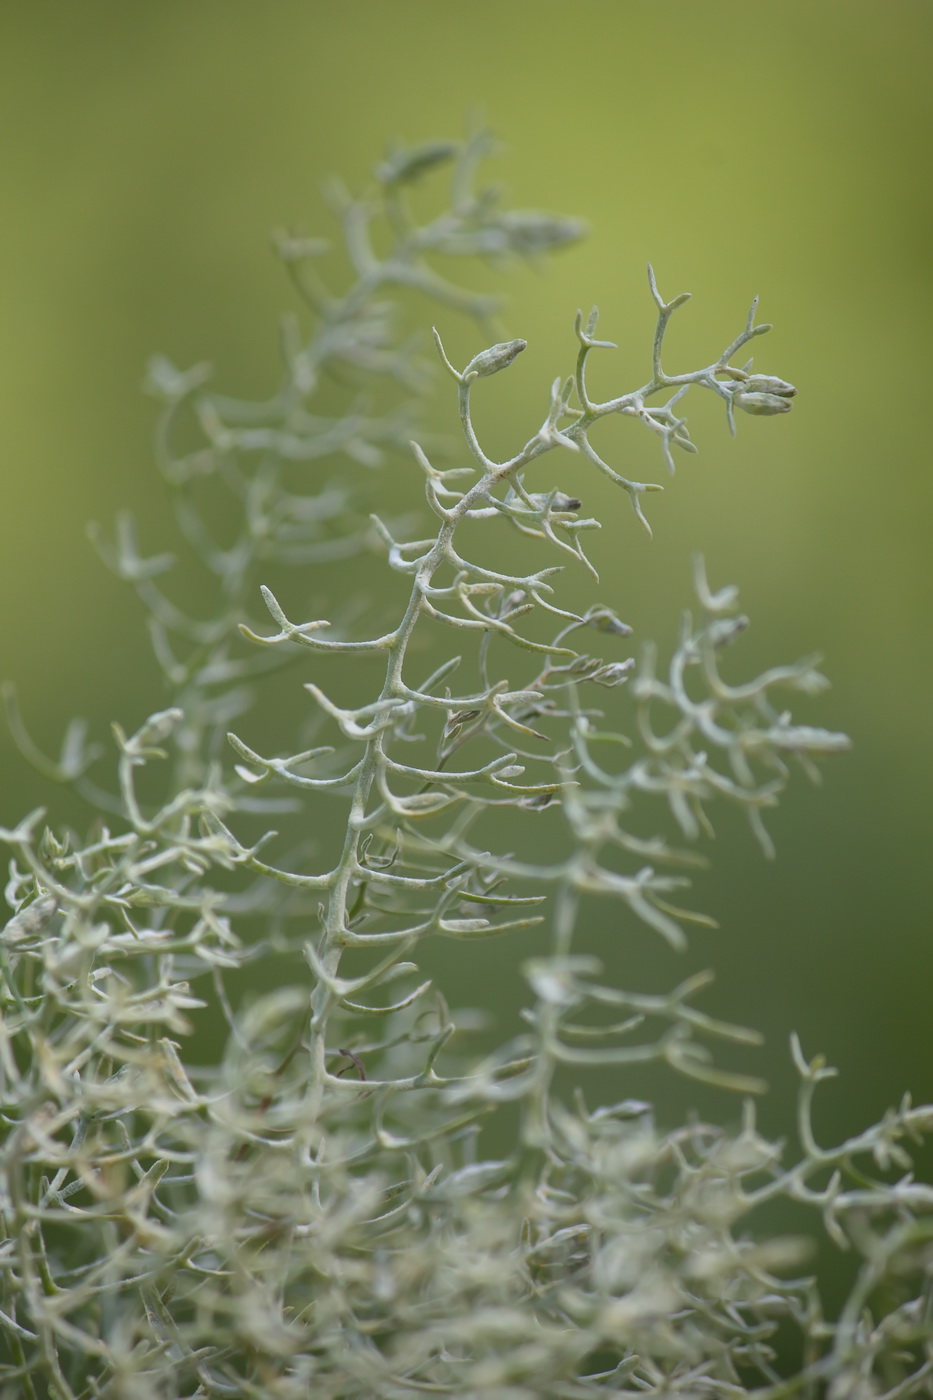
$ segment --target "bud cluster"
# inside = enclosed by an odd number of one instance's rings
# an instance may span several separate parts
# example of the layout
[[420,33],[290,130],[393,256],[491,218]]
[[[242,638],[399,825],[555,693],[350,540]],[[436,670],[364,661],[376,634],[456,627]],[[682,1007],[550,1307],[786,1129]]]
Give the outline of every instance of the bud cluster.
[[797,392],[795,386],[775,376],[759,374],[750,374],[744,379],[725,382],[722,386],[731,393],[733,403],[747,413],[756,416],[769,416],[789,412],[793,406],[791,401]]

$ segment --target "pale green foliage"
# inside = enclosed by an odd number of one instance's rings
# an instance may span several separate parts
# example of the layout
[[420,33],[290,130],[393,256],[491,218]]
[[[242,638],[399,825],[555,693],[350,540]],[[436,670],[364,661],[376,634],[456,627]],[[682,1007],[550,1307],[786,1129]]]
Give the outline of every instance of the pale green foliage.
[[[237,403],[208,390],[206,372],[153,364],[152,385],[164,403],[158,456],[184,532],[218,583],[214,616],[189,617],[155,582],[173,560],[140,557],[128,519],[105,554],[144,602],[170,701],[130,737],[116,726],[117,786],[98,788],[81,727],[70,730],[57,763],[42,758],[11,710],[21,746],[47,774],[72,784],[103,812],[84,837],[45,829],[41,810],[2,835],[13,851],[1,967],[3,1115],[0,1396],[360,1400],[433,1394],[520,1400],[533,1396],[894,1397],[931,1394],[932,1189],[912,1181],[903,1142],[933,1128],[933,1110],[903,1106],[854,1140],[823,1150],[811,1129],[811,1093],[828,1071],[795,1048],[801,1088],[797,1155],[760,1137],[749,1098],[739,1133],[698,1122],[667,1131],[643,1101],[589,1106],[585,1081],[572,1104],[555,1087],[556,1071],[658,1060],[699,1079],[753,1094],[758,1081],[712,1062],[709,1039],[748,1044],[754,1033],[717,1022],[693,1005],[702,977],[661,996],[610,986],[574,938],[598,898],[681,945],[690,915],[672,903],[716,797],[740,805],[767,851],[763,819],[796,764],[846,746],[843,736],[792,722],[783,697],[825,684],[809,661],[735,685],[720,674],[721,653],[744,629],[734,588],[712,592],[697,561],[697,605],[665,671],[648,647],[638,668],[617,650],[630,628],[597,599],[581,614],[560,601],[556,568],[516,569],[513,530],[588,568],[579,500],[540,479],[539,459],[556,447],[575,452],[626,492],[640,520],[648,484],[621,477],[593,446],[592,431],[610,413],[635,418],[659,437],[665,458],[694,449],[677,405],[691,385],[755,416],[787,412],[794,387],[729,361],[764,330],[751,315],[735,341],[705,367],[673,376],[662,369],[664,331],[684,296],[666,303],[649,276],[658,316],[649,381],[603,403],[589,397],[585,369],[596,350],[596,313],[578,320],[576,370],[554,386],[543,425],[509,461],[491,461],[473,429],[472,395],[504,391],[521,339],[487,347],[459,372],[437,348],[456,385],[464,446],[452,467],[414,443],[411,399],[378,407],[374,385],[419,389],[425,368],[394,333],[386,290],[406,287],[485,318],[492,305],[440,278],[428,255],[535,255],[578,237],[572,221],[501,209],[473,180],[483,141],[392,152],[376,173],[380,201],[335,194],[354,278],[345,295],[332,295],[314,271],[322,244],[284,237],[279,247],[315,317],[310,334],[285,324],[285,383],[269,403]],[[442,995],[411,959],[428,936],[476,940],[536,925],[524,1032],[490,1055],[472,1054]],[[398,621],[374,636],[352,622],[292,621],[270,588],[262,591],[274,627],[244,620],[269,565],[322,566],[377,544],[409,594]],[[424,483],[434,533],[403,542],[400,527],[357,515],[348,485],[319,483],[317,461],[374,465],[395,448]],[[295,658],[310,667],[315,746],[265,755],[251,738],[252,679]],[[755,1216],[779,1197],[799,1203],[858,1263],[851,1297],[836,1317],[824,1317],[818,1280],[799,1271],[806,1241],[771,1237]],[[378,693],[351,708],[330,698],[328,677],[362,653],[382,664]],[[409,213],[405,185],[449,164],[454,173],[450,207],[423,225]],[[217,1064],[202,1066],[190,1051],[193,1009],[220,1006],[230,1034]],[[205,481],[228,487],[241,513],[233,545],[215,543],[198,492]],[[513,1149],[500,1160],[476,1160],[481,1124],[498,1111],[516,1122]],[[339,370],[361,391],[344,413],[327,413],[321,378]],[[258,816],[278,812],[293,847],[247,836]],[[472,563],[466,549],[481,529],[501,567]],[[273,992],[251,996],[240,970],[258,964]],[[410,643],[424,634],[447,643],[426,666]],[[686,845],[658,834],[660,797]],[[337,831],[333,859],[315,857]],[[593,705],[607,692],[612,720]]]

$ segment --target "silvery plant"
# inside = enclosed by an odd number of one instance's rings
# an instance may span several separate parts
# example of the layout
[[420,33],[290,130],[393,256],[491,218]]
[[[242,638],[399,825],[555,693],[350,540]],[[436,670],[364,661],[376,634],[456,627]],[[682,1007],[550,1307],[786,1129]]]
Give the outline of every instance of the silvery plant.
[[[581,236],[574,220],[504,207],[477,179],[487,138],[390,150],[364,197],[330,190],[349,273],[341,291],[324,242],[283,234],[277,246],[304,309],[283,325],[281,388],[266,402],[237,401],[211,389],[207,370],[153,362],[158,466],[202,575],[191,589],[169,555],[142,553],[130,518],[95,536],[103,557],[141,598],[164,685],[155,712],[101,748],[74,722],[55,761],[38,751],[8,691],[9,721],[27,759],[88,801],[95,815],[81,832],[53,826],[40,808],[0,833],[10,853],[0,971],[3,1128],[0,1179],[0,1395],[5,1399],[403,1400],[428,1395],[514,1400],[592,1396],[860,1400],[933,1395],[933,1189],[913,1179],[908,1148],[933,1128],[933,1108],[902,1104],[856,1137],[825,1147],[810,1115],[815,1088],[834,1071],[793,1044],[800,1088],[797,1143],[774,1144],[755,1128],[755,1076],[717,1065],[715,1042],[732,1042],[732,1063],[757,1036],[704,1013],[696,976],[663,994],[613,984],[583,941],[607,910],[621,939],[641,922],[678,948],[694,915],[679,904],[715,801],[737,805],[768,852],[765,818],[793,773],[847,747],[844,735],[794,722],[787,703],[826,686],[810,662],[778,666],[735,684],[732,646],[745,627],[734,587],[713,588],[696,560],[694,605],[668,661],[649,646],[632,662],[626,622],[601,600],[584,544],[599,524],[549,474],[570,460],[621,488],[641,525],[651,484],[628,479],[604,458],[597,425],[618,414],[655,436],[667,465],[695,449],[682,408],[691,389],[719,400],[728,424],[791,412],[795,387],[750,365],[749,346],[769,329],[752,311],[732,342],[698,369],[670,372],[664,334],[686,295],[667,300],[648,271],[657,318],[645,384],[599,401],[589,386],[591,357],[612,364],[593,311],[577,318],[565,377],[543,394],[541,426],[504,461],[490,457],[474,418],[474,401],[503,400],[523,339],[485,344],[494,304],[449,277],[458,260],[538,260]],[[489,938],[519,930],[528,958],[521,1032],[499,1045],[417,963],[434,939],[467,941],[479,966]],[[653,1062],[724,1089],[723,1122],[666,1123],[646,1100],[600,1101],[602,1087]],[[447,325],[466,312],[481,349],[460,365],[435,333],[413,342],[398,322],[399,297]],[[430,367],[459,413],[459,439],[451,451],[417,424]],[[850,1294],[830,1309],[812,1242],[846,1252]],[[332,584],[362,557],[387,580],[364,611]],[[264,709],[304,686],[294,730],[269,743]],[[392,466],[391,510],[370,517],[364,492],[381,462]],[[298,616],[282,597],[328,595],[330,616]],[[415,216],[446,177],[449,197],[439,215]],[[775,1203],[810,1227],[774,1235]],[[561,590],[577,569],[573,606]]]

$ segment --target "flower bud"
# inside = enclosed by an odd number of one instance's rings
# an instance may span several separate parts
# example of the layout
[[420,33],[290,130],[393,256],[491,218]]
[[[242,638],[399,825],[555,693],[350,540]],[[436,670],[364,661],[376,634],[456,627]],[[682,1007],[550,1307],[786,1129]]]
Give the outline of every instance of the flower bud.
[[607,607],[598,605],[589,610],[585,616],[585,621],[599,630],[621,636],[631,635],[633,629],[621,620]]
[[549,506],[552,512],[565,513],[576,513],[583,504],[579,498],[569,496],[559,491],[549,493],[529,493],[529,498],[537,509],[542,510]]
[[601,666],[587,678],[601,685],[611,688],[624,683],[628,680],[631,672],[635,664],[634,659],[630,658],[624,661],[605,664]]
[[522,338],[506,342],[502,342],[492,346],[473,357],[464,370],[464,377],[468,376],[485,377],[496,373],[509,366],[512,362],[527,346],[527,341]]
[[748,391],[744,387],[733,394],[733,402],[744,411],[750,414],[758,416],[768,416],[790,411],[793,405],[789,397],[783,397],[772,392]]
[[501,213],[497,223],[505,238],[509,250],[524,255],[539,253],[566,246],[579,240],[585,232],[585,226],[580,220],[553,216],[542,212],[517,210]]
[[713,647],[719,649],[730,644],[747,629],[750,620],[742,615],[733,617],[719,619],[710,623],[707,634]]
[[375,171],[376,178],[385,185],[413,182],[432,169],[453,159],[457,152],[457,146],[448,142],[429,143],[407,150],[393,151]]
[[550,805],[554,800],[555,793],[552,790],[547,792],[534,794],[520,799],[517,805],[526,810],[534,811],[541,810]]
[[740,386],[741,392],[762,392],[790,398],[796,395],[797,391],[795,386],[777,377],[760,374],[751,374]]
[[0,933],[0,937],[5,942],[12,944],[37,935],[43,931],[57,912],[59,907],[59,900],[57,896],[43,895],[19,910],[6,924]]
[[143,725],[124,745],[127,753],[142,753],[166,740],[184,717],[183,711],[179,708],[172,708],[150,715]]

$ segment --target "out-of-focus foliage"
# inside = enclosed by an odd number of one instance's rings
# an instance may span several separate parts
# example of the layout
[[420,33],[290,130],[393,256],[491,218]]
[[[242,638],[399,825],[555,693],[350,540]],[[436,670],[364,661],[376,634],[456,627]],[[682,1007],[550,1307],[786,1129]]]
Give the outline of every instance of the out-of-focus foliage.
[[[247,403],[212,391],[205,372],[154,361],[150,385],[163,403],[157,453],[182,533],[213,582],[182,601],[168,590],[173,558],[141,555],[129,517],[101,552],[141,597],[169,699],[131,735],[115,725],[116,783],[99,778],[100,751],[72,726],[55,761],[41,755],[11,702],[12,725],[28,757],[99,810],[85,832],[46,826],[41,808],[1,834],[13,851],[0,959],[0,1070],[3,1110],[0,1394],[12,1397],[404,1397],[428,1392],[505,1400],[600,1395],[904,1397],[931,1393],[931,1189],[912,1179],[906,1145],[933,1127],[933,1111],[908,1102],[834,1149],[819,1146],[810,1118],[814,1088],[832,1072],[794,1047],[801,1085],[795,1149],[761,1136],[749,1105],[738,1131],[697,1120],[668,1131],[644,1099],[595,1104],[588,1071],[661,1062],[695,1080],[754,1095],[756,1077],[712,1060],[710,1039],[743,1057],[756,1035],[699,1010],[697,977],[662,995],[616,985],[579,945],[596,901],[609,904],[622,941],[639,921],[679,947],[695,914],[674,904],[717,797],[737,805],[770,852],[762,813],[774,806],[793,769],[847,746],[841,734],[793,721],[785,694],[820,692],[824,679],[810,662],[770,667],[749,682],[728,681],[725,651],[744,629],[734,588],[713,591],[696,561],[697,618],[687,617],[668,666],[617,655],[629,628],[599,597],[584,541],[600,524],[542,473],[541,458],[560,448],[627,495],[641,524],[650,484],[620,474],[600,438],[609,418],[657,436],[666,464],[694,450],[682,402],[704,390],[728,422],[789,412],[794,386],[732,359],[770,328],[750,315],[723,351],[685,373],[661,365],[669,321],[686,296],[665,300],[648,270],[658,323],[643,386],[600,400],[589,387],[590,360],[615,347],[596,338],[597,312],[576,318],[576,366],[553,384],[543,424],[502,462],[485,452],[473,405],[527,348],[522,339],[488,345],[458,370],[435,339],[456,389],[464,444],[446,468],[423,438],[409,447],[409,480],[421,475],[436,533],[412,540],[405,524],[361,514],[347,486],[316,487],[317,463],[336,458],[367,471],[416,432],[409,396],[423,383],[418,352],[394,333],[392,294],[401,287],[483,318],[494,308],[437,272],[440,255],[534,255],[577,239],[574,220],[504,209],[474,178],[485,140],[390,150],[364,198],[334,192],[352,277],[343,293],[315,273],[321,244],[288,236],[279,247],[312,317],[284,325],[284,381],[268,401]],[[435,935],[471,944],[535,927],[539,950],[525,965],[527,1029],[488,1054],[470,1049],[468,1016],[457,1025],[443,987],[418,973],[418,946]],[[249,614],[265,570],[353,559],[376,542],[403,590],[398,611],[374,603],[367,619],[293,621],[270,587],[261,588],[275,631]],[[268,755],[250,743],[258,681],[301,656],[316,660],[308,734]],[[848,1300],[828,1308],[802,1238],[773,1233],[766,1212],[786,1200],[855,1261]],[[450,203],[436,216],[415,215],[408,186],[450,167]],[[215,1063],[198,1061],[195,1020],[206,1006],[226,1017],[228,1038]],[[230,495],[237,525],[223,545],[212,530],[212,490]],[[592,600],[577,608],[551,559],[580,570]],[[481,1128],[497,1118],[508,1124],[508,1150],[486,1159]],[[318,403],[324,375],[339,378],[347,400],[339,415]],[[561,1066],[581,1080],[575,1097],[561,1090]],[[277,990],[249,995],[257,968]]]

